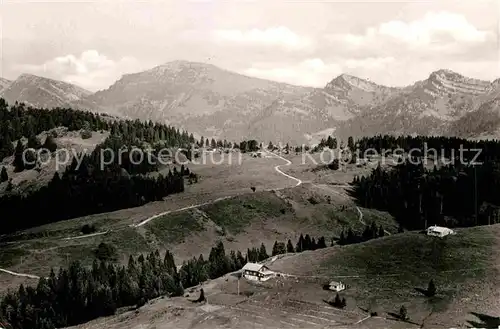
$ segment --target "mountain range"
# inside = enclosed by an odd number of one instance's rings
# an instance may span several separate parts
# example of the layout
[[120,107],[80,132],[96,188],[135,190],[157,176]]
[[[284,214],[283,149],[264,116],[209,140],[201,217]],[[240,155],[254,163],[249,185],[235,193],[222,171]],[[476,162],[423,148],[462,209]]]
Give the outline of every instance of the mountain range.
[[427,79],[402,88],[384,86],[351,75],[343,74],[333,79],[322,88],[303,87],[246,76],[208,64],[184,61],[173,61],[142,72],[125,75],[108,88],[94,93],[68,83],[24,73],[13,81],[0,78],[0,95],[10,103],[17,101],[34,106],[48,108],[66,106],[106,113],[123,118],[150,120],[171,124],[194,133],[199,136],[239,140],[243,138],[297,143],[314,142],[327,135],[333,134],[341,138],[379,134],[414,134],[471,137],[500,137],[500,79],[492,82],[469,78],[449,70],[439,70],[431,73]]

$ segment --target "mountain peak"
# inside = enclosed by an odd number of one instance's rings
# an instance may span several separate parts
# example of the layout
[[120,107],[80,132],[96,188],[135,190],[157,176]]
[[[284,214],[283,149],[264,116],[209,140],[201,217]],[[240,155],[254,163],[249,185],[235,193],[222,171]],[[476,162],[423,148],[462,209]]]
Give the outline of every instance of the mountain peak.
[[149,71],[175,70],[181,70],[187,68],[193,69],[208,68],[214,68],[216,67],[212,64],[199,62],[188,61],[184,60],[177,60],[173,61],[167,62],[166,63],[156,66]]
[[372,92],[376,90],[380,86],[375,83],[368,80],[357,77],[349,74],[343,73],[336,77],[325,86],[324,90],[337,91],[344,91],[351,90],[355,88],[360,89],[367,92]]
[[0,77],[0,91],[2,90],[12,83],[13,82],[9,80],[2,77]]
[[444,78],[452,80],[461,80],[467,77],[465,77],[465,76],[449,69],[440,69],[433,72],[429,75],[429,79],[434,79],[438,77]]
[[42,77],[33,74],[27,73],[21,73],[16,80],[35,80],[42,79]]
[[488,81],[465,77],[464,75],[463,75],[448,69],[441,69],[431,73],[428,79],[424,82],[425,86],[425,92],[433,96],[441,95],[446,93],[449,94],[462,93],[476,95],[485,93],[492,84]]
[[7,100],[8,103],[13,103],[16,101],[22,102],[34,106],[49,108],[65,106],[71,102],[82,98],[91,94],[91,92],[72,84],[65,82],[35,75],[27,73],[23,73],[14,81],[10,83],[1,90],[0,96]]

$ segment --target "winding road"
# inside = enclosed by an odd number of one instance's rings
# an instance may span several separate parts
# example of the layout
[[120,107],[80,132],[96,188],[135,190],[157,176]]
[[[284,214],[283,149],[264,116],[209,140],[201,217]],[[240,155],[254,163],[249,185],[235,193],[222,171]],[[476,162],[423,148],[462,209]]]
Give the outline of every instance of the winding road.
[[[280,168],[282,166],[284,166],[284,165],[277,165],[276,167],[275,165],[275,170],[279,173],[293,180],[297,181],[297,184],[294,186],[298,186],[302,184],[303,182],[303,181],[297,178],[283,172]],[[272,152],[268,152],[279,158],[287,162],[285,165],[285,166],[290,166],[292,163],[292,162],[277,154]]]

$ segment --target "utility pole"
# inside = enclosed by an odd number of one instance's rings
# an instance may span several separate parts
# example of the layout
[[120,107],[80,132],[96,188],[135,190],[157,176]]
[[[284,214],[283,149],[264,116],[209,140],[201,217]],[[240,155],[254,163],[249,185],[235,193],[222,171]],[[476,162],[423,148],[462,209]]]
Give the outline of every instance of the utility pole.
[[477,198],[477,180],[476,165],[474,164],[474,198],[475,216],[475,223],[476,227],[478,223],[478,219]]

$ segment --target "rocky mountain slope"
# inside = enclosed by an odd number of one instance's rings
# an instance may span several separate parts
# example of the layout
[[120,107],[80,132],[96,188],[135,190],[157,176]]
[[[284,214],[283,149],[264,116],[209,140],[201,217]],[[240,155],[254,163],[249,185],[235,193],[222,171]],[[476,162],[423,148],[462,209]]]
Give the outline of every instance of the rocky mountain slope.
[[125,75],[110,87],[93,94],[73,85],[30,75],[22,75],[0,92],[0,96],[10,102],[21,100],[34,105],[48,107],[64,105],[103,112],[122,117],[158,121],[175,125],[198,135],[235,140],[246,138],[297,143],[315,141],[329,134],[341,137],[386,133],[395,134],[436,134],[474,137],[499,133],[500,119],[498,108],[500,101],[500,80],[492,82],[468,78],[450,70],[439,70],[431,73],[427,79],[403,88],[397,88],[382,86],[367,80],[344,74],[333,79],[322,88],[302,87],[250,77],[222,69],[210,64],[182,61],[174,61],[137,73]]
[[12,81],[8,80],[9,79],[1,78],[0,76],[0,91],[7,87]]
[[23,74],[0,91],[0,97],[4,98],[8,103],[21,102],[38,107],[49,108],[65,106],[73,102],[91,94],[91,92],[77,86],[64,82],[28,74]]
[[228,139],[257,138],[265,140],[285,140],[295,142],[306,142],[308,135],[336,126],[341,122],[356,116],[362,107],[381,103],[399,90],[378,85],[352,76],[342,75],[334,79],[324,88],[312,88],[295,86],[246,76],[224,70],[212,65],[183,61],[174,61],[140,73],[126,75],[109,88],[73,103],[75,106],[95,109],[117,115],[133,118],[148,119],[170,123],[205,136],[223,137]]
[[108,89],[100,91],[74,104],[80,107],[89,107],[113,114],[131,118],[147,119],[175,124],[179,126],[208,136],[219,135],[221,130],[227,132],[235,127],[239,130],[248,122],[248,118],[254,115],[280,97],[287,98],[303,94],[312,88],[294,86],[245,76],[218,68],[215,65],[182,61],[174,61],[143,72],[125,75]]
[[[479,133],[481,129],[469,127],[465,123],[474,112],[485,106],[485,102],[489,102],[492,106],[488,107],[497,111],[496,105],[492,103],[490,94],[494,93],[496,84],[486,81],[469,78],[449,70],[438,70],[430,74],[427,80],[417,81],[414,85],[407,87],[392,95],[375,107],[364,107],[357,116],[349,120],[345,125],[341,126],[337,132],[342,135],[350,134],[355,135],[371,135],[379,133],[404,134],[433,134],[466,136],[468,131]],[[475,119],[482,120],[482,114]]]

